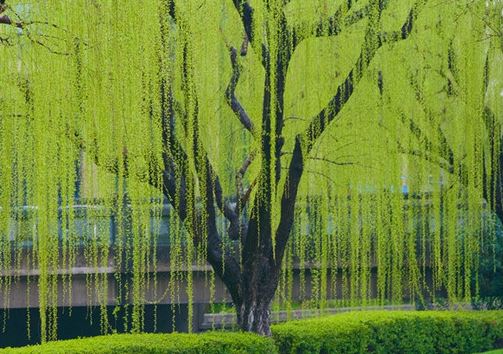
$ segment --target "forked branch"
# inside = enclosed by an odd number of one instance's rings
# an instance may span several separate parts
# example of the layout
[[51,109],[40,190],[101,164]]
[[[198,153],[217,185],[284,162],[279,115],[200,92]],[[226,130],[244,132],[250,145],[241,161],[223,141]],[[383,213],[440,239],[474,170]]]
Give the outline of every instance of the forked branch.
[[[343,30],[356,24],[367,17],[376,5],[372,2],[371,2],[359,10],[353,11],[352,10],[356,2],[349,1],[345,4],[340,5],[334,14],[318,23],[309,30],[305,30],[305,25],[296,26],[292,31],[295,33],[293,47],[297,47],[301,42],[309,38],[318,37],[330,37],[339,35]],[[384,10],[388,4],[389,0],[382,0],[379,5],[381,10]]]
[[[305,156],[309,154],[318,138],[322,135],[328,126],[339,114],[352,95],[357,85],[361,80],[378,50],[386,43],[408,39],[421,7],[425,4],[426,0],[418,0],[412,7],[406,20],[400,30],[400,36],[393,37],[383,42],[383,35],[375,30],[377,24],[369,20],[365,36],[360,54],[353,68],[349,73],[343,83],[337,88],[336,93],[326,106],[314,117],[305,131],[301,134],[297,135],[281,199],[280,221],[276,233],[276,239],[275,258],[277,262],[281,261],[290,233],[294,218],[294,208],[301,177],[304,170],[304,164]],[[374,21],[380,21],[380,16],[384,8],[380,5],[383,1],[371,1],[372,6],[378,6],[378,15]]]
[[255,129],[252,121],[249,116],[240,102],[237,98],[235,92],[240,76],[240,69],[237,57],[237,51],[235,47],[230,47],[230,56],[232,67],[232,75],[229,83],[226,90],[225,94],[226,100],[232,110],[243,126],[253,135],[255,135]]

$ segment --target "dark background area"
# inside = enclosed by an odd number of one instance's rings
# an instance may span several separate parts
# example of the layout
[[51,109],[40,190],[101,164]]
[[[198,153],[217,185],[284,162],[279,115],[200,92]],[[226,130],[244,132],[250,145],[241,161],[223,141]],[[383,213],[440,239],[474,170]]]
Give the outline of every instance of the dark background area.
[[[20,309],[0,310],[0,347],[14,347],[40,343],[40,318],[38,308]],[[58,339],[67,339],[100,335],[100,317],[99,308],[79,307],[72,307],[71,312],[69,307],[58,308]],[[187,332],[187,304],[173,306],[169,305],[145,305],[145,332],[171,333],[174,329],[178,332]],[[110,325],[119,333],[123,333],[125,329],[124,309],[122,309],[114,316],[114,307],[110,306],[108,310]],[[32,337],[28,338],[28,310],[30,319],[29,324]],[[154,325],[155,312],[157,312],[157,323]],[[173,317],[175,317],[175,326],[173,326]]]

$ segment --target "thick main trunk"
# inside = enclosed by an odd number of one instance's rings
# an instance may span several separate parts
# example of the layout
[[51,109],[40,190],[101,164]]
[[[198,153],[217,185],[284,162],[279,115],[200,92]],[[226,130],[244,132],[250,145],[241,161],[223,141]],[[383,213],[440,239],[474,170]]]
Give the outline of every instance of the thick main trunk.
[[239,326],[242,330],[255,333],[266,336],[271,336],[270,321],[270,301],[264,300],[259,298],[251,301],[245,301],[238,310],[237,318]]
[[244,266],[247,271],[242,274],[241,283],[241,294],[240,303],[236,305],[238,324],[242,330],[256,333],[267,336],[271,336],[270,323],[270,306],[278,285],[278,277],[279,271],[275,263],[272,258],[258,253],[248,259]]

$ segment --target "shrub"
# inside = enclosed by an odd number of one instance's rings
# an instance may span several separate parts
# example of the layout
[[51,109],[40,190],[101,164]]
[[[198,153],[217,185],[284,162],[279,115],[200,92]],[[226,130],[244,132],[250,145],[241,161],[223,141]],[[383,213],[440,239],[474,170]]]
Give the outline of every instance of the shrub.
[[417,312],[395,311],[362,311],[341,314],[306,320],[293,321],[272,326],[273,339],[261,337],[254,334],[218,331],[199,334],[125,334],[52,342],[43,345],[14,348],[0,349],[0,354],[26,354],[30,353],[51,354],[111,354],[150,353],[219,354],[223,353],[258,354],[293,353],[297,354],[322,353],[361,353],[365,352],[388,353],[469,353],[482,352],[503,344],[503,311],[476,311],[472,312],[454,311],[421,311]]
[[210,332],[203,334],[127,334],[111,335],[80,339],[50,342],[42,345],[29,346],[20,348],[9,348],[0,350],[0,354],[26,354],[30,353],[45,354],[113,354],[117,353],[124,354],[134,353],[163,354],[173,353],[194,354],[221,354],[234,353],[239,354],[258,353],[276,353],[276,349],[271,339],[251,334],[224,332]]
[[362,311],[342,314],[307,320],[294,321],[272,326],[273,336],[280,353],[355,353],[370,352],[383,353],[472,353],[492,349],[497,343],[503,339],[503,311],[463,312],[450,311],[398,312],[366,312]]

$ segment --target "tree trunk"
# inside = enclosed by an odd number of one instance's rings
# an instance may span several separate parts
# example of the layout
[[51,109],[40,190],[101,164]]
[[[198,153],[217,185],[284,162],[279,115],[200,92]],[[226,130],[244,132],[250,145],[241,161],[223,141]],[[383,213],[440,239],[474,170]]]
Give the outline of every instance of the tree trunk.
[[241,302],[236,305],[238,324],[242,330],[256,333],[267,336],[271,336],[270,323],[270,306],[278,285],[278,268],[272,258],[259,254],[255,254],[249,262],[249,267],[244,266],[247,271],[242,274],[241,289]]
[[270,323],[270,301],[259,298],[252,300],[243,302],[238,310],[237,318],[239,327],[244,331],[253,332],[265,336],[271,336]]

